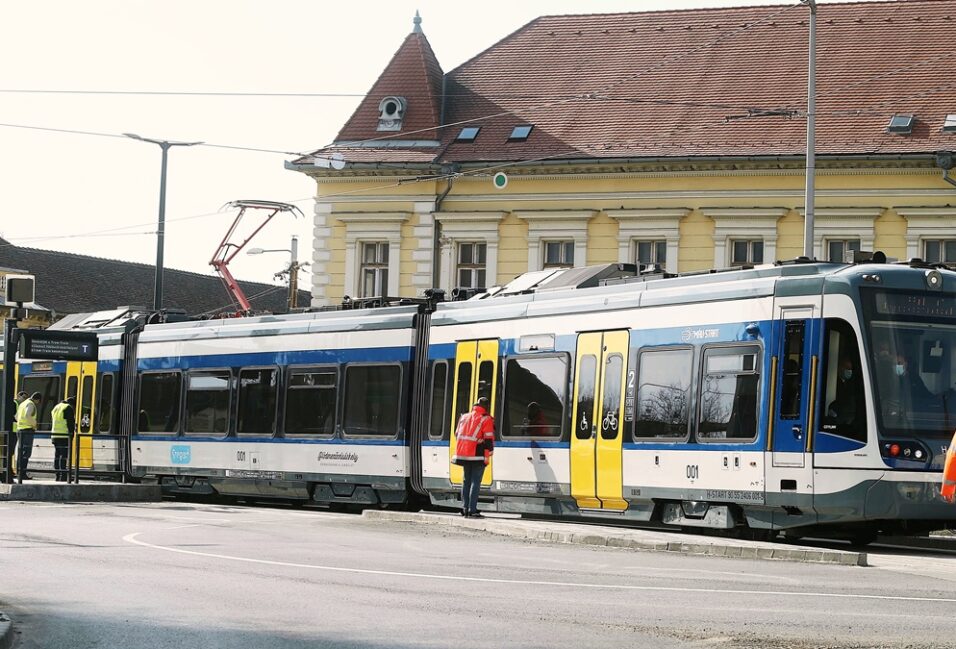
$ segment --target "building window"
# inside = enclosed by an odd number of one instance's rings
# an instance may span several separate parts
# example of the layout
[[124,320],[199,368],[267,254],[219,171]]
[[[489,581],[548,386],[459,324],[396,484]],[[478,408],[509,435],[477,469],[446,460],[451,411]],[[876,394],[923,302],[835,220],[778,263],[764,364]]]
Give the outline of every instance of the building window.
[[574,241],[549,241],[544,243],[544,253],[545,258],[543,268],[569,268],[574,266]]
[[853,250],[857,252],[861,250],[861,244],[859,239],[832,239],[827,241],[828,261],[833,262],[842,263],[847,261],[847,253]]
[[487,243],[460,243],[458,249],[458,261],[457,270],[458,286],[464,288],[486,288],[486,265]]
[[956,264],[956,240],[928,240],[924,242],[924,261],[934,263]]
[[667,242],[664,240],[656,240],[652,241],[635,241],[635,263],[642,269],[647,266],[657,264],[663,266],[666,264]]
[[732,254],[731,265],[734,266],[763,263],[763,240],[734,240],[732,243]]
[[385,242],[367,242],[362,244],[362,260],[360,272],[361,282],[361,297],[385,296],[388,291],[388,278],[389,244]]

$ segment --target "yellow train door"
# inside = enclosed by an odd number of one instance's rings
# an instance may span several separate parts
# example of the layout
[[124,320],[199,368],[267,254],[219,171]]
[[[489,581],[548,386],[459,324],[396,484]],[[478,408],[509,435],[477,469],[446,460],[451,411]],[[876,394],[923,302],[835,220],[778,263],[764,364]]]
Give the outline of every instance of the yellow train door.
[[[97,362],[90,362],[69,361],[67,365],[67,383],[64,397],[76,395],[76,432],[85,435],[92,433],[95,413],[95,391]],[[74,448],[72,462],[76,463],[78,454],[80,468],[90,469],[93,465],[93,441],[91,436],[81,436],[78,443]]]
[[[489,399],[492,415],[495,411],[497,387],[499,340],[482,340],[462,341],[457,344],[455,364],[455,382],[453,394],[453,404],[449,443],[449,462],[455,453],[457,442],[455,432],[459,418],[463,414],[469,412],[478,398],[483,396]],[[460,485],[463,479],[463,468],[451,463],[450,468],[450,480],[453,484]],[[492,483],[493,459],[487,466],[481,484],[486,487]]]
[[578,337],[575,369],[573,419],[574,425],[570,444],[571,492],[580,509],[594,509],[622,510],[628,507],[623,495],[622,456],[624,402],[623,393],[627,363],[628,331],[582,333]]

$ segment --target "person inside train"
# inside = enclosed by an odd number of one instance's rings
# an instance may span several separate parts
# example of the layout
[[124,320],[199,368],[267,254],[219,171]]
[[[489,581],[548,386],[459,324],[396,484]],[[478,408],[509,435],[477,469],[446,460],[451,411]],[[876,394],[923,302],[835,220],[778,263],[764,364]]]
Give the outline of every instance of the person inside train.
[[896,358],[894,369],[900,388],[899,393],[915,410],[926,409],[935,399],[935,395],[928,389],[917,371],[911,371],[906,355],[899,353]]
[[523,421],[522,434],[528,436],[546,436],[549,432],[548,422],[542,409],[537,402],[533,401],[528,404],[526,416]]
[[847,425],[852,426],[858,422],[861,411],[865,404],[861,372],[851,357],[845,356],[839,361],[837,381],[834,400],[830,403],[827,409],[827,415],[831,422],[838,425]]

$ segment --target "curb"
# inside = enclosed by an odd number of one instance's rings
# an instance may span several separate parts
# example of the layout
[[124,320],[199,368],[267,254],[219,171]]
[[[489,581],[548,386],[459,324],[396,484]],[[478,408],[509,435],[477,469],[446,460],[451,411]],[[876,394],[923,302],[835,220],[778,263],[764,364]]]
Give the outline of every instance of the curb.
[[0,501],[79,502],[161,502],[162,493],[159,485],[141,484],[98,483],[68,484],[37,481],[23,484],[0,484]]
[[14,639],[13,624],[9,617],[0,610],[0,649],[9,649],[12,647]]
[[[702,537],[696,537],[694,541],[678,540],[682,535],[633,529],[626,532],[589,528],[585,531],[566,523],[556,523],[543,529],[537,521],[531,525],[521,519],[508,519],[490,518],[470,520],[451,515],[373,510],[365,510],[363,515],[365,519],[427,524],[473,530],[503,536],[556,543],[599,546],[658,552],[672,552],[681,554],[764,560],[775,560],[805,563],[817,563],[852,566],[867,566],[867,553],[816,548],[779,547],[780,544]],[[650,534],[673,536],[676,540],[649,538]]]

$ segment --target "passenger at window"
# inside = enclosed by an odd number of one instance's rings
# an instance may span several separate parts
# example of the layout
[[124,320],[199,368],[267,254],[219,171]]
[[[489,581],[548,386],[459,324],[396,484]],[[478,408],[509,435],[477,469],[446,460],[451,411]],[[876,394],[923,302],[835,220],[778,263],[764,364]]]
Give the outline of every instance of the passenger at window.
[[544,413],[538,402],[532,401],[527,405],[527,414],[523,421],[522,428],[522,434],[526,436],[546,436],[549,432],[549,427]]
[[894,368],[895,374],[900,386],[899,394],[917,409],[926,409],[935,396],[926,386],[917,372],[911,372],[909,367],[908,360],[904,354],[898,354]]
[[827,414],[832,423],[845,426],[853,426],[859,421],[859,417],[865,404],[861,374],[852,359],[844,356],[840,361],[838,368],[838,374],[834,400],[828,405]]

